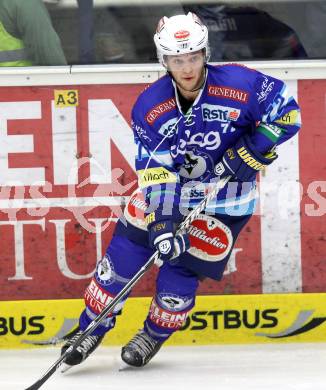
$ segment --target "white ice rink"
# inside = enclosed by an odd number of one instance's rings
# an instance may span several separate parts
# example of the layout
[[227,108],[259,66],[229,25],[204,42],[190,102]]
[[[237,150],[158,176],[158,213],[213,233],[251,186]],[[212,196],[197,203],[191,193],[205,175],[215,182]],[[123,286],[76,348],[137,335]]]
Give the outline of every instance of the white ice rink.
[[[174,347],[168,346],[162,349],[149,365],[141,369],[126,367],[120,359],[120,348],[114,347],[100,347],[87,361],[64,374],[57,372],[40,388],[44,390],[164,390],[170,389],[201,390],[212,389],[227,390],[326,390],[326,344],[279,344],[267,345],[263,345]],[[27,350],[0,350],[0,390],[22,390],[29,386],[45,372],[56,361],[59,352],[58,348]]]

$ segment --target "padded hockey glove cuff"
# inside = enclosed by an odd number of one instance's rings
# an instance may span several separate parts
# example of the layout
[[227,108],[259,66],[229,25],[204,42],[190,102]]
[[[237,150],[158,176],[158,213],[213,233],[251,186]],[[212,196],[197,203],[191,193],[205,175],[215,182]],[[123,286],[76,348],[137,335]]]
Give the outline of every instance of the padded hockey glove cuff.
[[265,155],[264,155],[257,151],[249,136],[245,135],[238,140],[234,146],[226,150],[221,161],[215,166],[214,171],[215,175],[222,177],[230,175],[242,182],[254,181],[258,172],[274,161],[278,157],[276,153],[272,151]]

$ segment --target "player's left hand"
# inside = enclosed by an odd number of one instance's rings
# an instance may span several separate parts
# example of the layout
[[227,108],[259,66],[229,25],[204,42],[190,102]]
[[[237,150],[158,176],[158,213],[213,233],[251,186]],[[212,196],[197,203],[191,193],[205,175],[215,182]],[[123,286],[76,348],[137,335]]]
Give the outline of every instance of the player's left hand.
[[264,155],[257,151],[249,136],[245,135],[238,140],[234,146],[226,150],[221,161],[215,165],[214,172],[216,176],[222,177],[231,175],[238,180],[243,182],[254,181],[258,172],[274,161],[278,157],[275,152],[271,152]]

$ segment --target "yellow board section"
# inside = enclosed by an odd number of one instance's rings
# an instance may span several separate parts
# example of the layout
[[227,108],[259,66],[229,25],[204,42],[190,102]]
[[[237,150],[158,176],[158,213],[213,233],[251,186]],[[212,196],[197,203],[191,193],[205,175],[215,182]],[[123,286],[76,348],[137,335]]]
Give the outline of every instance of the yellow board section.
[[[201,296],[197,297],[196,305],[181,330],[175,333],[167,343],[171,345],[213,344],[271,343],[284,342],[326,342],[326,294],[271,294],[267,295],[251,295]],[[51,301],[0,302],[0,348],[25,348],[35,346],[51,344],[75,327],[80,313],[84,306],[83,300],[55,300]],[[151,298],[129,298],[125,306],[123,313],[118,319],[116,328],[109,333],[104,340],[104,345],[122,345],[127,342],[142,325],[147,313]]]
[[55,107],[63,108],[64,107],[78,106],[79,101],[78,96],[78,90],[54,90]]

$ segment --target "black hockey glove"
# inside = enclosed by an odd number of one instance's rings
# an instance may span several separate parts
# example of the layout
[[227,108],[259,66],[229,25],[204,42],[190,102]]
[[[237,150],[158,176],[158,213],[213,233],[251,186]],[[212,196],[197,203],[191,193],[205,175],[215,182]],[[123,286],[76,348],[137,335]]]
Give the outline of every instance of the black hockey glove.
[[222,177],[231,175],[238,180],[243,182],[254,181],[258,172],[274,161],[278,157],[276,153],[272,151],[265,155],[263,155],[257,151],[249,136],[245,135],[238,140],[234,146],[226,150],[221,161],[215,165],[214,171],[214,175]]

